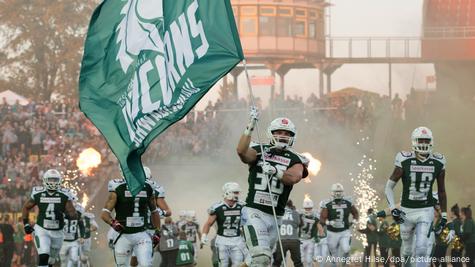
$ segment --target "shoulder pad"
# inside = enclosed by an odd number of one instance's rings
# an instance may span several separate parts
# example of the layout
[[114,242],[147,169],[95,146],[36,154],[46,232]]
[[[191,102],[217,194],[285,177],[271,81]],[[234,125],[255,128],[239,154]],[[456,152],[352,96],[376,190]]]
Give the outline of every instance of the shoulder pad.
[[442,154],[437,152],[432,154],[433,158],[437,159],[438,160],[443,161],[441,160],[445,161],[445,156]]
[[322,200],[320,203],[320,208],[326,208],[326,205],[332,201],[331,199],[324,199],[326,200]]
[[160,185],[157,183],[156,189],[155,187],[154,190],[159,198],[164,198],[165,196],[165,191],[164,187]]
[[42,186],[34,186],[32,189],[31,198],[35,197],[33,196],[39,193],[47,191],[46,190],[46,188]]
[[108,186],[108,191],[111,192],[115,192],[115,189],[120,185],[125,183],[125,180],[123,179],[113,179],[109,181]]
[[70,201],[73,197],[73,192],[70,190],[72,189],[61,187],[58,191],[62,193],[68,197]]
[[83,207],[81,205],[77,204],[75,205],[74,206],[74,207],[78,213],[79,212],[82,216],[85,212],[85,211]]
[[309,163],[309,159],[303,155],[297,152],[292,149],[290,151],[296,155],[300,160],[302,164],[306,167],[308,167]]
[[94,219],[95,217],[96,216],[92,213],[88,212],[84,212],[83,214],[86,218],[87,217],[91,219]]
[[351,204],[352,204],[353,200],[354,199],[350,196],[344,196],[343,199]]
[[414,157],[414,156],[413,152],[402,151],[396,154],[395,161],[394,165],[398,167],[402,167],[402,162],[410,158]]
[[220,202],[215,203],[208,209],[208,213],[211,215],[214,215],[215,214],[217,209],[224,204],[221,200]]
[[445,169],[446,161],[446,159],[444,155],[440,153],[437,152],[432,154],[432,157],[438,161],[443,165],[443,169]]

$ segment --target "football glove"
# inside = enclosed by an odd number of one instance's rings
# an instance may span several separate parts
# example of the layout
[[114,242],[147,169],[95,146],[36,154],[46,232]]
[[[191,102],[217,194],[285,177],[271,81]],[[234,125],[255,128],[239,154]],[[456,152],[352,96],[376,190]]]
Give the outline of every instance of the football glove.
[[405,222],[404,221],[405,213],[399,209],[395,208],[391,211],[391,214],[394,220],[397,224],[401,224]]
[[153,247],[157,246],[159,244],[161,236],[160,235],[160,231],[157,229],[154,234],[153,234],[151,238],[152,238],[152,241]]
[[277,169],[269,163],[268,162],[264,162],[266,163],[263,163],[262,168],[263,173],[268,176],[273,176],[275,173],[276,175]]
[[434,228],[434,231],[436,235],[440,235],[445,227],[447,223],[447,218],[442,215],[442,216],[439,223],[437,227]]
[[124,230],[124,226],[120,224],[117,220],[115,220],[115,219],[111,221],[111,227],[116,231],[120,233],[121,232]]
[[255,106],[251,106],[250,109],[249,122],[244,132],[244,135],[246,135],[250,136],[252,133],[258,120],[259,115],[259,111],[258,110]]
[[24,227],[24,231],[26,234],[30,234],[33,233],[34,229],[30,224],[25,224]]

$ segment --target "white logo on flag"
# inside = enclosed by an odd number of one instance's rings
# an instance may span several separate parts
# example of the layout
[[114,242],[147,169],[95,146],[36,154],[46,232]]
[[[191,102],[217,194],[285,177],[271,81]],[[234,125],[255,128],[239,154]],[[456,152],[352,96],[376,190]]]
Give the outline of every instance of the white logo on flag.
[[125,15],[119,24],[116,30],[118,33],[117,43],[119,43],[119,50],[116,58],[120,63],[123,71],[125,74],[134,60],[133,56],[138,56],[141,51],[148,50],[159,52],[163,52],[163,46],[161,49],[157,40],[161,39],[159,35],[159,30],[155,24],[149,23],[146,21],[153,21],[159,19],[163,22],[163,0],[128,0],[126,5],[121,9],[121,14]]

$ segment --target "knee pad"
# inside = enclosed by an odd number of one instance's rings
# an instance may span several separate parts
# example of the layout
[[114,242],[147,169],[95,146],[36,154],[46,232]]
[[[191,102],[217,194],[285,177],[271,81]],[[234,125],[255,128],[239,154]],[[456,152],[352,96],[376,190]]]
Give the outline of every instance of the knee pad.
[[49,259],[49,255],[47,254],[40,254],[39,257],[39,261],[38,265],[43,266],[47,266],[48,264]]
[[270,265],[271,261],[272,254],[269,248],[258,246],[249,249],[249,253],[251,257],[251,262],[250,267],[257,267],[266,266]]

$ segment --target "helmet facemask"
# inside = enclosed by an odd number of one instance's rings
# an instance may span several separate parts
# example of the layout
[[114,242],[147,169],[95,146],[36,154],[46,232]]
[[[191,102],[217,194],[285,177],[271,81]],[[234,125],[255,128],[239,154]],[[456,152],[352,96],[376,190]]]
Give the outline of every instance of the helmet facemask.
[[275,147],[283,150],[293,146],[296,138],[296,128],[294,124],[287,118],[275,118],[270,124],[267,130],[267,135],[270,141],[270,144]]
[[337,200],[342,199],[344,195],[343,192],[344,191],[342,191],[336,190],[338,191],[333,191],[332,193],[332,197]]
[[433,137],[432,132],[429,128],[425,127],[422,126],[415,129],[412,133],[411,138],[412,144],[412,148],[417,154],[424,155],[428,155],[432,152],[433,144]]
[[[277,148],[282,149],[286,149],[292,146],[294,141],[294,138],[290,132],[283,130],[276,130],[272,132],[272,137],[270,143],[272,145]],[[282,133],[286,132],[290,135],[284,134]]]
[[419,153],[424,155],[429,154],[432,152],[433,145],[433,141],[432,138],[416,138],[412,140],[412,147],[415,152]]
[[46,189],[50,191],[55,191],[59,189],[61,185],[62,181],[62,177],[60,173],[56,170],[54,169],[50,169],[45,172],[43,176],[43,184]]

